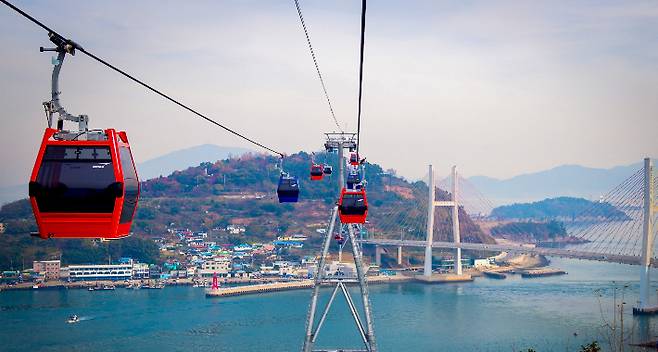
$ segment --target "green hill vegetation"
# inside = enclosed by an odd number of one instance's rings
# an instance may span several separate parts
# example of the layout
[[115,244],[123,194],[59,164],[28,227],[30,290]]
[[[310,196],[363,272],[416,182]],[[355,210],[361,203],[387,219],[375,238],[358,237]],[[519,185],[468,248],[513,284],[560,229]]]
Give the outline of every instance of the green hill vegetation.
[[514,222],[498,225],[492,228],[491,229],[491,235],[498,237],[507,237],[517,239],[531,239],[537,241],[546,241],[559,239],[567,236],[567,232],[564,224],[558,221],[550,221],[546,223],[526,222]]
[[603,219],[608,220],[630,220],[629,216],[625,213],[611,204],[606,202],[594,202],[581,198],[563,197],[545,199],[541,201],[530,203],[520,203],[498,207],[492,210],[491,216],[498,219],[516,219],[539,220],[562,219],[566,221]]
[[[302,152],[286,157],[284,168],[291,174],[300,177],[300,203],[279,204],[275,194],[280,172],[277,167],[278,158],[256,154],[249,154],[212,163],[208,162],[158,178],[142,182],[142,192],[131,238],[103,243],[89,240],[42,240],[31,237],[27,233],[37,230],[28,200],[10,203],[0,208],[0,221],[6,224],[6,233],[0,236],[0,269],[25,261],[26,265],[35,259],[44,259],[61,256],[64,264],[104,262],[110,257],[129,256],[146,262],[156,262],[160,260],[157,247],[152,239],[162,237],[174,228],[208,232],[218,243],[268,242],[287,234],[303,233],[310,236],[303,249],[293,249],[301,254],[316,253],[323,237],[314,230],[326,227],[338,192],[338,159],[336,155],[321,153],[315,156],[315,161],[332,165],[335,172],[321,181],[311,181],[308,176],[312,155]],[[400,238],[399,228],[392,229],[388,224],[413,224],[421,222],[426,208],[418,205],[427,202],[427,187],[423,182],[412,183],[383,170],[378,164],[366,164],[369,211],[367,229],[381,237]],[[462,241],[493,243],[493,239],[472,222],[464,211],[460,210]],[[444,208],[437,208],[435,213],[436,229],[435,240],[451,240],[450,212]],[[408,235],[424,238],[424,224],[417,224],[407,229]],[[232,235],[223,230],[230,224],[243,226],[246,230],[244,234]],[[449,193],[437,189],[436,200],[449,200]]]

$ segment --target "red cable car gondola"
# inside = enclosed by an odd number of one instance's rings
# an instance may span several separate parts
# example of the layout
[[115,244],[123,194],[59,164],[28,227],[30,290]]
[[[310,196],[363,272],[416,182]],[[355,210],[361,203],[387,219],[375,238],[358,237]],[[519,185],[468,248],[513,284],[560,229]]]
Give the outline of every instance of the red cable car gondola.
[[348,190],[343,187],[338,204],[339,215],[341,223],[347,224],[350,223],[358,223],[362,224],[366,221],[368,210],[368,206],[365,189],[357,190]]
[[352,153],[350,154],[350,158],[349,160],[350,164],[354,166],[358,166],[359,164],[359,158],[357,153]]
[[45,132],[29,184],[29,195],[41,238],[93,238],[114,239],[128,236],[137,205],[140,188],[126,133],[108,129],[102,132],[94,131],[79,133],[89,135],[85,141],[74,138],[63,138],[71,132],[48,128]]
[[311,168],[310,173],[311,180],[322,180],[323,178],[324,173],[324,169],[323,165],[319,164],[312,164]]

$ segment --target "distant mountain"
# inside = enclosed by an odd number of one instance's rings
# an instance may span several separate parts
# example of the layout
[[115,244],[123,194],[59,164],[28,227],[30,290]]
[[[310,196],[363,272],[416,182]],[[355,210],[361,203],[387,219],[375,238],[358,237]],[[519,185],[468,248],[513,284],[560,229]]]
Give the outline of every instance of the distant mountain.
[[592,168],[576,165],[569,165],[559,166],[548,170],[516,176],[508,179],[501,180],[484,176],[475,176],[468,179],[479,191],[496,204],[506,204],[533,201],[561,196],[577,197],[595,200],[611,190],[642,167],[641,162],[626,166],[620,166],[608,169]]
[[20,185],[4,187],[0,187],[0,205],[3,205],[12,201],[28,197],[28,184],[23,184],[25,185]]
[[162,176],[167,176],[177,170],[183,170],[189,167],[196,166],[203,162],[213,162],[231,157],[237,157],[249,152],[249,149],[233,147],[226,147],[209,144],[206,144],[179,150],[148,160],[137,165],[139,176],[141,180],[146,180]]
[[492,211],[491,216],[499,219],[536,220],[542,221],[547,220],[561,219],[569,221],[579,218],[602,218],[614,220],[626,220],[630,219],[627,214],[610,204],[605,202],[594,202],[581,198],[565,197],[546,199],[538,202],[528,203],[519,203],[497,207]]
[[[167,176],[177,170],[183,170],[189,167],[197,166],[203,162],[212,162],[242,155],[252,151],[248,149],[233,147],[226,147],[209,144],[205,144],[175,151],[138,164],[137,168],[139,176],[142,181],[162,176]],[[27,184],[12,186],[0,187],[0,206],[16,200],[28,197],[27,191],[28,189]]]

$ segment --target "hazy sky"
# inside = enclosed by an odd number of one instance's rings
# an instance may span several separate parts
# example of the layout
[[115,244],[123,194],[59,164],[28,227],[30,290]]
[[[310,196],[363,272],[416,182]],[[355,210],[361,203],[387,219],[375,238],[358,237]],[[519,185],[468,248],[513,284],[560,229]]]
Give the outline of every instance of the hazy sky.
[[[507,177],[568,163],[602,167],[638,162],[646,155],[658,156],[658,3],[654,1],[370,1],[367,20],[362,147],[364,156],[409,177],[419,177],[432,162],[443,175],[456,162],[465,174]],[[287,153],[322,148],[322,132],[334,130],[292,0],[280,1],[16,1],[17,5],[93,52],[237,130]],[[62,72],[62,100],[69,113],[90,115],[92,129],[112,127],[127,130],[138,163],[174,150],[204,143],[243,147],[248,145],[83,56],[68,57]],[[27,183],[45,124],[42,102],[50,96],[51,53],[38,53],[38,47],[50,44],[44,31],[0,5],[1,91],[0,186]],[[351,130],[356,127],[357,72],[360,1],[300,1],[338,119]]]

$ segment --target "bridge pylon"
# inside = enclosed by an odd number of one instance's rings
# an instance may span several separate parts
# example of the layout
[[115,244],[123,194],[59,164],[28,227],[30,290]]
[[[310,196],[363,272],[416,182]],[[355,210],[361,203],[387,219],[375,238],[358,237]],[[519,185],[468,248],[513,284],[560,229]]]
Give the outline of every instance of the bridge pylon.
[[459,192],[457,166],[453,166],[451,174],[452,186],[452,195],[450,201],[435,201],[435,195],[436,187],[434,175],[433,166],[429,164],[428,185],[429,189],[428,200],[428,211],[426,235],[425,259],[423,276],[430,279],[432,272],[432,253],[434,225],[434,212],[436,207],[448,207],[452,209],[453,237],[453,241],[456,245],[455,252],[454,270],[456,275],[463,275],[461,259],[461,248],[459,245],[461,241],[459,221],[459,211],[458,190]]
[[658,312],[658,306],[654,307],[650,307],[650,270],[653,253],[654,242],[653,231],[653,225],[654,215],[657,207],[655,199],[655,194],[653,172],[653,164],[651,158],[644,158],[644,186],[643,223],[642,246],[640,270],[640,285],[639,306],[632,309],[634,314],[639,314],[654,313]]

